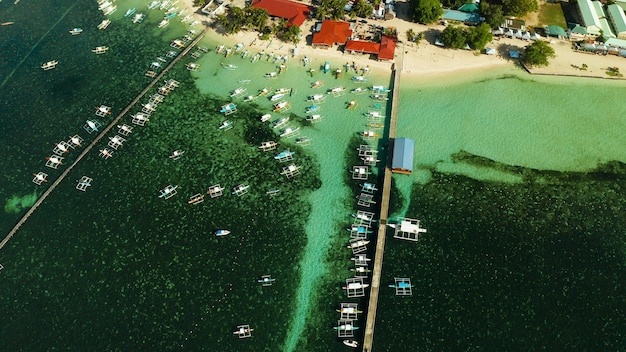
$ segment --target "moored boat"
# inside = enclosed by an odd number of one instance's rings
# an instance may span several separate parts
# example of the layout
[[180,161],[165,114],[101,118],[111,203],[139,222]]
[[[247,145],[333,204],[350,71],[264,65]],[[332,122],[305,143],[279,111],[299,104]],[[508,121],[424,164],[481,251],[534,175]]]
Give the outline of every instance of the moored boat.
[[231,233],[231,231],[226,229],[218,229],[220,230],[216,230],[215,233],[216,236],[225,236]]
[[73,35],[78,35],[82,33],[84,29],[77,27],[72,29],[69,32]]
[[133,15],[136,11],[136,7],[135,9],[134,7],[129,9],[125,12],[124,17],[127,17]]
[[56,66],[58,63],[58,61],[56,60],[51,60],[53,61],[49,61],[41,65],[41,68],[46,71],[49,70],[56,68]]
[[355,340],[343,340],[343,344],[349,347],[355,348],[358,347],[358,342]]

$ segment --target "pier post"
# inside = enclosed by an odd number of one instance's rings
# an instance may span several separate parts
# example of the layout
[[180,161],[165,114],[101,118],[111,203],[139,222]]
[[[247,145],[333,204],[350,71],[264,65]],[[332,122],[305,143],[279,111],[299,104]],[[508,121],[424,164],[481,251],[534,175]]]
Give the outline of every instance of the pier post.
[[385,169],[379,220],[379,226],[377,236],[376,249],[374,257],[374,263],[366,321],[365,333],[363,347],[363,352],[371,352],[372,350],[377,307],[382,271],[384,249],[385,245],[387,224],[392,172],[391,168],[393,155],[392,156],[393,147],[396,131],[400,82],[400,75],[403,68],[402,56],[404,53],[404,47],[399,57],[392,67],[393,87],[391,112],[389,130],[389,144]]
[[87,154],[119,121],[123,117],[127,114],[130,109],[134,107],[139,100],[144,97],[151,88],[184,56],[202,39],[208,30],[206,27],[203,32],[198,35],[181,53],[172,60],[169,65],[164,68],[160,74],[156,76],[152,82],[143,90],[139,94],[130,104],[126,106],[116,118],[103,130],[96,137],[79,155],[72,164],[71,163],[40,197],[26,213],[22,217],[0,243],[0,250],[5,246],[12,237],[45,200],[67,176],[72,170]]

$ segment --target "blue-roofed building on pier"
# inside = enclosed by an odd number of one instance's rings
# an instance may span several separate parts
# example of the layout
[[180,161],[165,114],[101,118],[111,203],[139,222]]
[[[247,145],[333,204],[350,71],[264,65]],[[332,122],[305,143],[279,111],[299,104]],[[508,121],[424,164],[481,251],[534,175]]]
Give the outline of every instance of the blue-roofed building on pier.
[[394,141],[393,151],[392,166],[392,172],[397,173],[407,174],[411,174],[413,169],[414,153],[414,140],[407,138],[396,138]]

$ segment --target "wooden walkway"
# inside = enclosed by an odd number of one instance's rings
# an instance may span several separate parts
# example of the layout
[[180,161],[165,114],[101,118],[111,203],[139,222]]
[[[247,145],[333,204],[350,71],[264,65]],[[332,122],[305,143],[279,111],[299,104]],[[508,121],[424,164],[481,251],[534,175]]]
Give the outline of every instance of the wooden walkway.
[[154,79],[129,105],[125,107],[117,117],[103,130],[96,137],[79,155],[72,164],[70,164],[56,180],[50,186],[24,215],[0,243],[0,250],[5,246],[12,237],[45,200],[68,175],[73,169],[102,138],[127,114],[129,110],[135,106],[140,99],[144,97],[153,86],[182,58],[202,39],[208,30],[206,27],[205,30],[199,35],[167,66]]
[[[369,303],[368,305],[363,350],[365,352],[371,352],[373,343],[374,331],[382,270],[384,249],[385,245],[389,202],[392,172],[391,169],[393,153],[393,143],[395,138],[398,108],[398,104],[400,83],[400,74],[402,70],[402,54],[392,68],[393,81],[392,102],[389,132],[389,145],[385,169],[379,220],[379,225],[376,246],[376,251],[374,257],[374,265],[370,289]],[[404,53],[404,47],[401,52]]]

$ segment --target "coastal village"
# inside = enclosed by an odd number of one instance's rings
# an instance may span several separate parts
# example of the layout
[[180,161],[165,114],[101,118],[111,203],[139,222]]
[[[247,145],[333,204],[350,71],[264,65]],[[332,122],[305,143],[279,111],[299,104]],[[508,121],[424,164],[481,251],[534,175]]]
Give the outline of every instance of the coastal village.
[[[396,134],[400,81],[445,71],[485,70],[504,65],[520,65],[531,74],[577,76],[616,79],[622,78],[619,68],[626,56],[626,1],[607,5],[595,0],[578,0],[572,4],[575,13],[564,16],[577,19],[564,27],[554,24],[530,24],[519,18],[506,18],[499,27],[491,29],[489,39],[484,47],[453,49],[440,40],[440,34],[451,26],[474,28],[483,21],[477,4],[466,4],[456,9],[445,9],[438,21],[427,26],[408,21],[408,3],[388,1],[375,4],[370,16],[353,19],[314,19],[315,5],[291,0],[211,1],[199,7],[187,0],[186,7],[182,11],[170,1],[155,1],[148,6],[148,10],[162,10],[164,15],[157,28],[165,28],[177,16],[190,27],[186,35],[172,40],[165,53],[152,60],[141,74],[151,82],[118,116],[111,116],[112,106],[98,104],[93,115],[80,126],[87,135],[96,136],[89,144],[77,133],[55,144],[43,165],[51,172],[62,171],[54,182],[47,184],[49,175],[43,171],[33,174],[32,182],[37,186],[51,186],[0,244],[0,250],[42,202],[90,150],[102,140],[107,144],[98,151],[102,161],[112,162],[136,129],[148,128],[150,120],[171,93],[178,89],[181,82],[163,77],[179,60],[184,60],[186,69],[193,74],[201,70],[200,59],[208,55],[221,58],[238,57],[254,62],[261,60],[274,63],[277,70],[266,73],[263,79],[271,83],[287,70],[287,63],[293,59],[310,73],[312,81],[317,69],[335,79],[349,75],[353,90],[339,84],[327,87],[319,77],[307,88],[305,119],[295,120],[289,98],[297,94],[294,88],[248,90],[251,79],[240,79],[217,112],[222,122],[212,131],[227,136],[237,125],[237,108],[261,98],[270,101],[272,111],[266,111],[257,119],[273,132],[273,138],[262,141],[255,149],[261,155],[272,155],[281,181],[301,177],[305,168],[289,145],[305,148],[315,142],[302,131],[322,121],[321,105],[326,99],[345,100],[344,111],[365,121],[363,130],[357,133],[359,145],[352,155],[354,161],[345,172],[357,194],[352,201],[351,223],[346,229],[350,236],[343,249],[350,254],[350,273],[340,285],[346,298],[336,302],[337,324],[331,327],[340,344],[353,349],[371,351],[375,338],[375,323],[380,291],[393,292],[394,299],[410,299],[415,290],[410,273],[387,282],[383,280],[385,241],[397,241],[408,246],[416,244],[422,236],[430,235],[420,219],[404,217],[390,219],[389,208],[393,178],[411,175],[414,170],[415,141]],[[266,11],[273,21],[301,28],[297,42],[261,39],[260,33],[249,31],[224,36],[224,43],[213,49],[198,44],[208,31],[222,31],[216,19],[235,7],[248,6]],[[244,198],[251,190],[250,184],[242,181],[226,185],[229,179],[192,192],[185,206],[194,207],[221,197]],[[522,65],[526,48],[539,40],[546,43],[555,51],[548,59],[549,65]],[[252,339],[261,329],[246,321],[242,321],[224,334],[233,339]],[[163,184],[155,195],[156,201],[173,202],[180,190],[178,183]],[[256,276],[259,292],[270,291],[281,278],[263,271]],[[392,74],[389,86],[369,82],[370,70],[387,70]],[[74,185],[79,194],[92,192],[92,185],[99,181],[85,174]],[[105,16],[115,14],[118,4],[113,1],[99,0],[99,7]],[[123,15],[137,24],[143,23],[146,14],[131,7]],[[177,147],[167,158],[170,164],[182,162],[190,153]],[[225,227],[212,230],[213,237],[231,238],[237,235]],[[53,72],[62,62],[51,60],[39,66],[46,74]],[[280,186],[275,186],[261,192],[269,199],[281,194]],[[239,70],[239,66],[225,61],[220,63],[222,72]],[[91,51],[96,55],[110,55],[109,46],[99,46]],[[83,150],[74,162],[65,165],[64,160],[75,150]],[[326,62],[319,68],[309,64],[314,56]],[[107,29],[111,22],[107,17],[97,28],[101,31]],[[79,36],[83,30],[77,27],[70,30],[72,36]],[[423,34],[419,39],[409,38],[409,31]],[[346,62],[343,66],[331,66],[331,62]],[[354,2],[349,2],[344,10],[349,11]],[[365,112],[356,111],[365,106]]]

